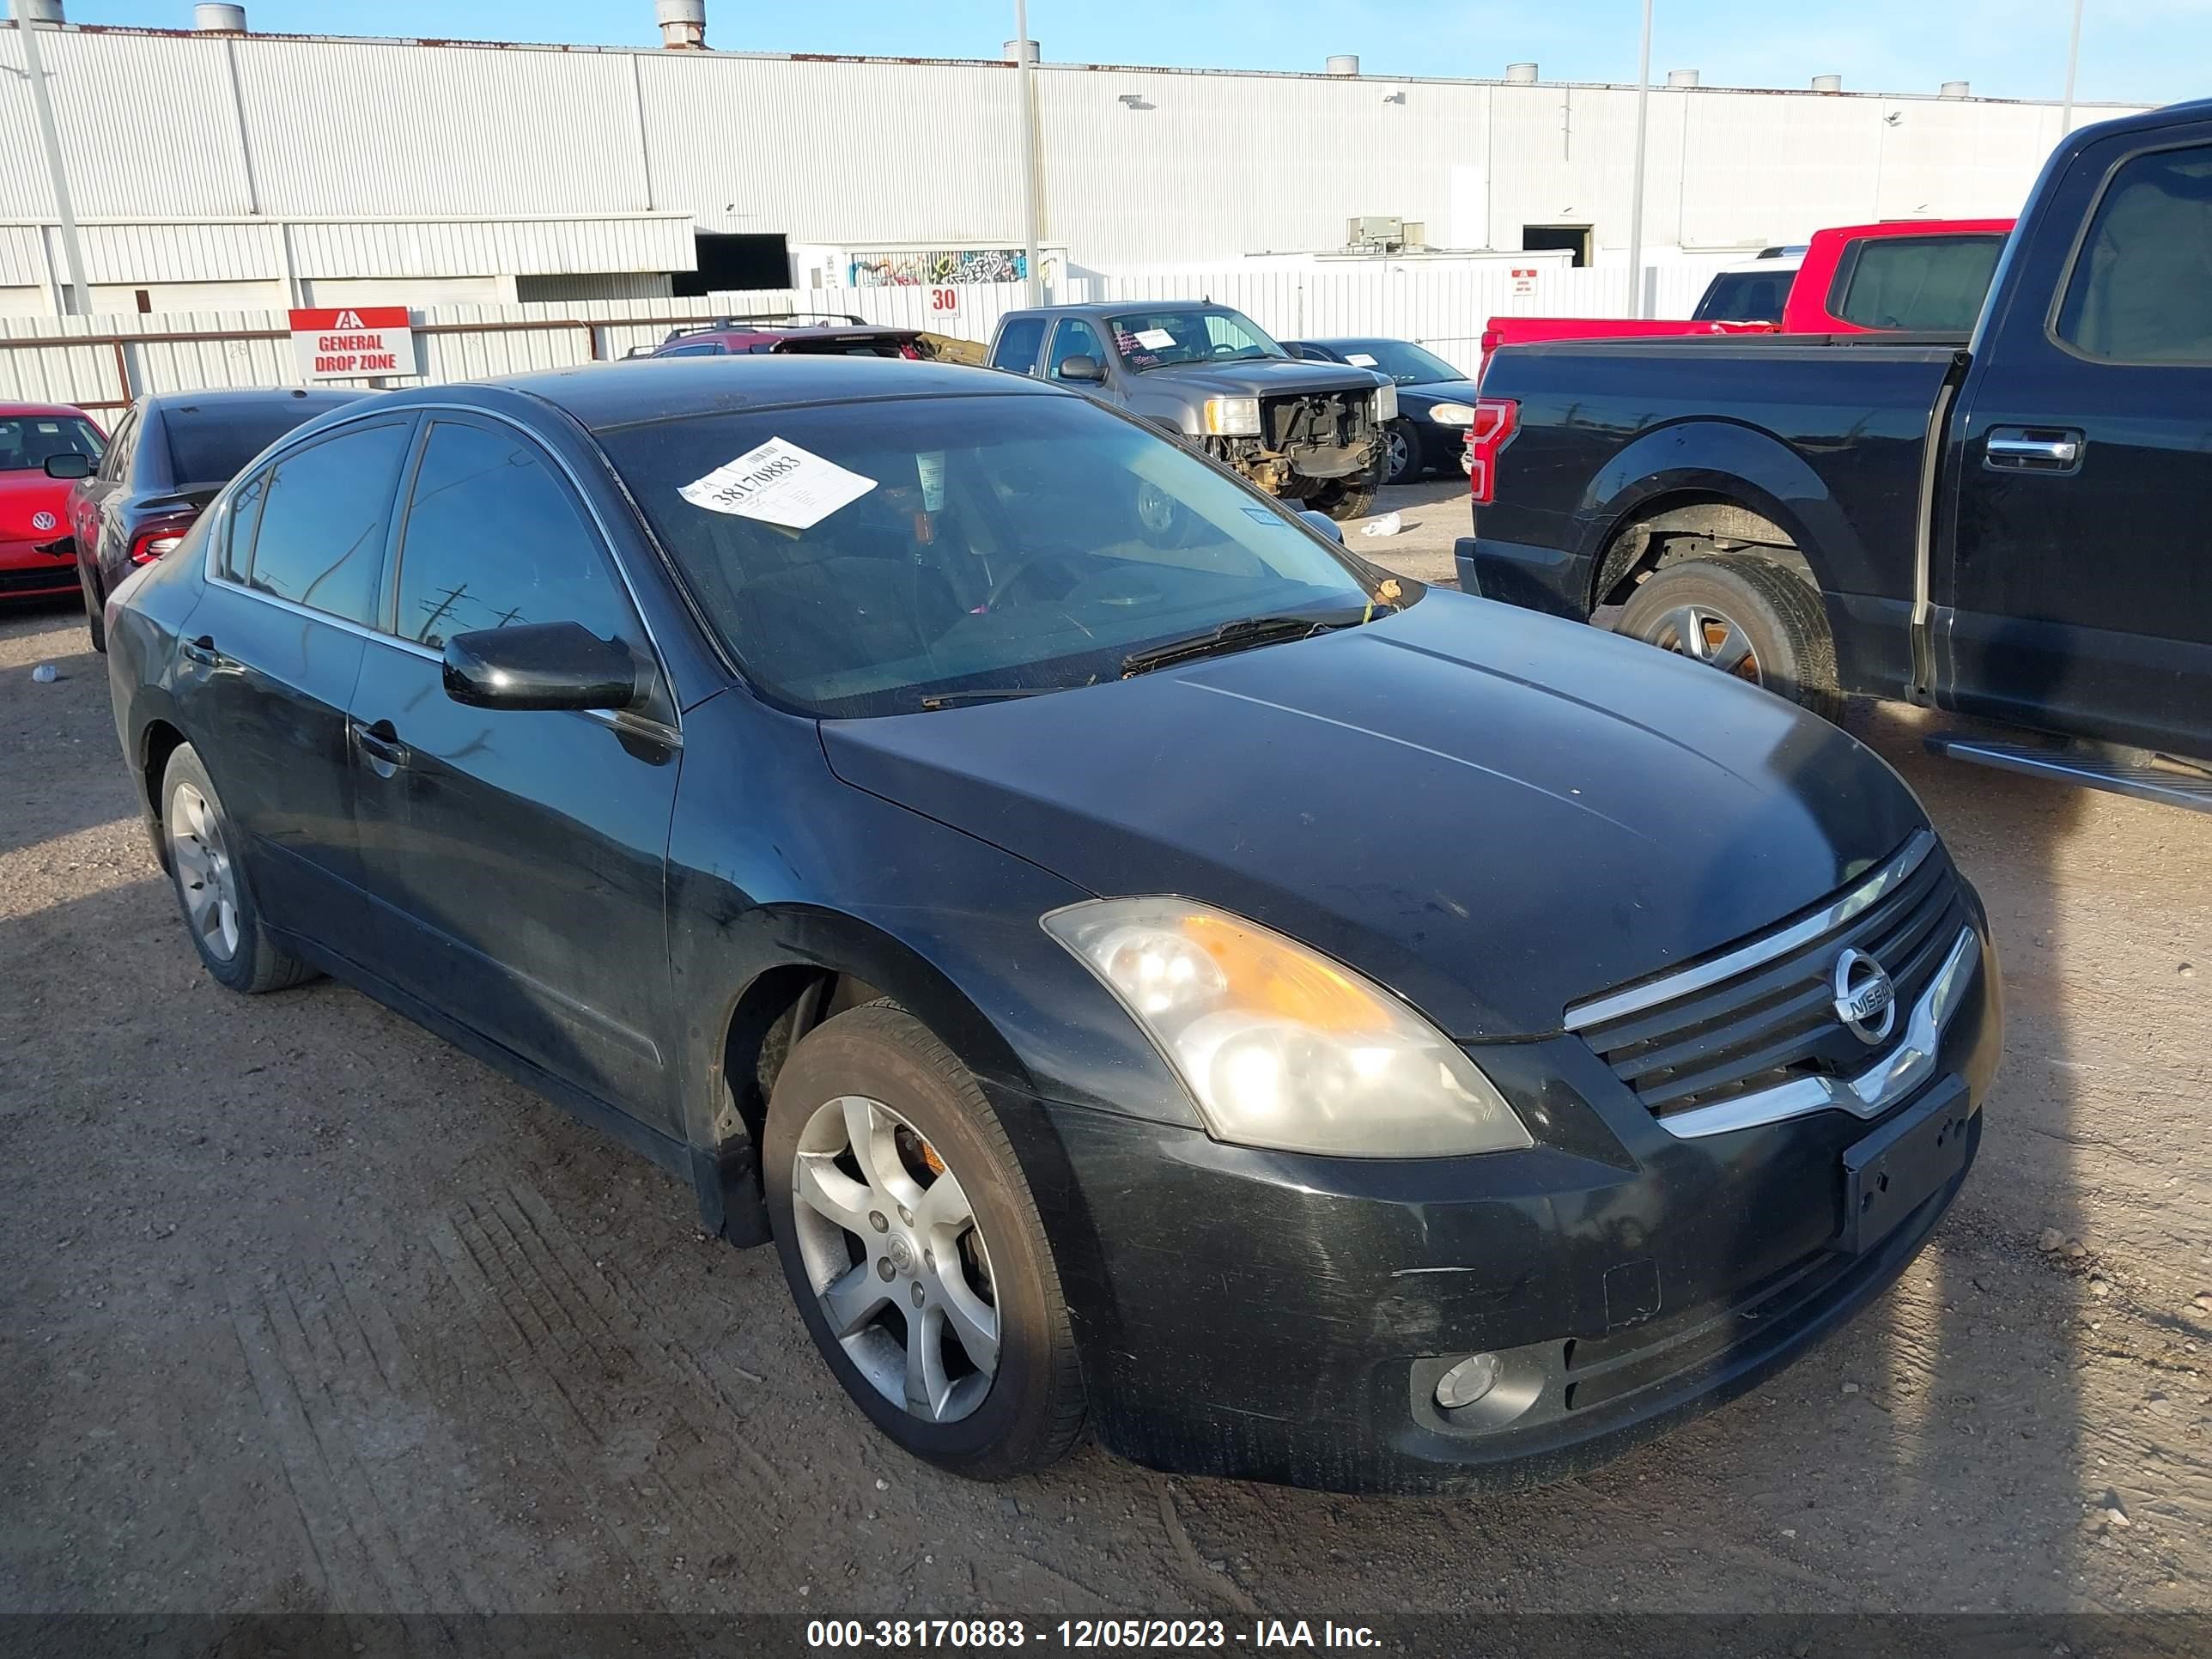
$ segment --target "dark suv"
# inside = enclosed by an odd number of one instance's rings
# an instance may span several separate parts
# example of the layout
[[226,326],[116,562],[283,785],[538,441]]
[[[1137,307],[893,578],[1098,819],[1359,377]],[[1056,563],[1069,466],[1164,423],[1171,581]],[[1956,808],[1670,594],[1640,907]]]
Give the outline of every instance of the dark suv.
[[849,313],[779,313],[771,315],[735,316],[672,330],[659,346],[634,349],[629,355],[632,359],[790,353],[915,358],[925,356],[918,331],[878,325]]

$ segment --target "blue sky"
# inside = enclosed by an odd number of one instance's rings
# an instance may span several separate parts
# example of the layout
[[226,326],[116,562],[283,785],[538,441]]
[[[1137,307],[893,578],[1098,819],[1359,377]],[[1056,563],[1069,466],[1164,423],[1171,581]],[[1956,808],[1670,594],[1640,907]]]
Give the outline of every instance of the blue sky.
[[[1638,0],[1032,0],[1030,27],[1049,59],[1190,66],[1317,70],[1328,52],[1357,52],[1369,73],[1495,76],[1510,61],[1535,59],[1548,79],[1630,80],[1635,72]],[[2070,0],[1658,0],[1653,72],[1695,65],[1711,84],[1803,87],[1815,73],[1840,72],[1850,89],[1933,92],[1944,79],[1965,78],[1990,96],[2057,97],[2062,88]],[[993,55],[1012,32],[1012,0],[853,0],[819,8],[708,0],[708,40],[724,49],[967,57]],[[246,0],[253,27],[273,31],[424,35],[592,44],[653,44],[653,0]],[[2083,100],[2161,103],[2212,93],[2212,0],[2087,0],[2079,94]],[[191,0],[66,0],[72,22],[171,27],[189,23]]]

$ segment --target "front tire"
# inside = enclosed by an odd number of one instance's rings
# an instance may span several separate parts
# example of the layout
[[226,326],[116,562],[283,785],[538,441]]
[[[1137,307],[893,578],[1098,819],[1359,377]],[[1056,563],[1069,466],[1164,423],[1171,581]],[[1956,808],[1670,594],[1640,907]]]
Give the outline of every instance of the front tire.
[[1388,464],[1387,448],[1378,442],[1376,458],[1366,473],[1328,482],[1305,498],[1300,505],[1325,513],[1333,521],[1344,522],[1363,517],[1371,509]]
[[1384,428],[1384,484],[1393,486],[1414,483],[1425,471],[1419,434],[1411,422],[1401,419]]
[[260,921],[241,860],[242,837],[224,813],[213,783],[191,744],[179,745],[168,758],[161,787],[162,836],[175,895],[194,948],[211,977],[228,988],[246,994],[258,994],[296,984],[314,976],[314,970],[277,945]]
[[1759,556],[1738,554],[1688,560],[1658,571],[1637,588],[1620,613],[1616,631],[1692,658],[1784,697],[1831,721],[1841,720],[1844,700],[1837,687],[1833,646],[1819,596],[1793,572]]
[[1026,1178],[1002,1127],[972,1074],[921,1024],[894,1005],[878,1002],[836,1016],[796,1043],[772,1091],[763,1139],[763,1173],[777,1251],[802,1318],[834,1376],[872,1422],[904,1450],[967,1478],[995,1481],[1042,1468],[1062,1455],[1079,1433],[1085,1409],[1081,1373],[1054,1259]]

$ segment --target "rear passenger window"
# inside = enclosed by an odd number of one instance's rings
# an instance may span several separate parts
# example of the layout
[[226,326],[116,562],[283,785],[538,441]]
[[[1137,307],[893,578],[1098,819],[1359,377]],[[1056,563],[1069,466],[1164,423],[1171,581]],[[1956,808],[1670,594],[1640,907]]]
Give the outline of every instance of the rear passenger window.
[[2118,168],[2096,210],[2061,307],[2057,333],[2063,342],[2092,358],[2137,363],[2212,365],[2212,282],[2206,281],[2207,250],[2212,248],[2212,147],[2199,146],[2136,156]]
[[990,366],[1027,374],[1034,372],[1045,328],[1045,320],[1041,318],[1019,318],[1005,324],[990,358]]
[[528,623],[577,622],[599,636],[641,644],[641,631],[593,529],[542,451],[520,433],[453,422],[434,423],[416,477],[403,537],[398,587],[398,632],[409,640],[436,650],[453,635]]
[[286,455],[264,472],[258,532],[253,538],[247,585],[260,592],[365,625],[377,619],[386,535],[398,469],[410,435],[411,422],[398,422],[345,431]]
[[1869,238],[1856,243],[1838,280],[1833,314],[1857,326],[1881,331],[1969,332],[1976,324],[2006,239],[1996,235]]
[[252,552],[269,475],[265,470],[243,483],[232,494],[220,563],[222,574],[234,580],[242,580],[251,563]]

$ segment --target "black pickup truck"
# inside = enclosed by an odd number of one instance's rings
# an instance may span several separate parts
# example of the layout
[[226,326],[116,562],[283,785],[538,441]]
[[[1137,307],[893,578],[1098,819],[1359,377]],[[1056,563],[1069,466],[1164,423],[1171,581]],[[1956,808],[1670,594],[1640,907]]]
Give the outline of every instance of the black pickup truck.
[[2071,134],[2049,160],[2002,258],[1972,339],[1918,336],[1697,337],[1530,345],[1501,349],[1486,370],[1470,442],[1476,534],[1457,548],[1462,584],[1471,592],[1579,619],[1618,605],[1618,630],[1699,658],[1832,715],[1846,693],[1902,699],[2051,734],[2021,742],[1954,736],[1929,740],[1944,753],[2212,810],[2212,100],[2110,122]]

